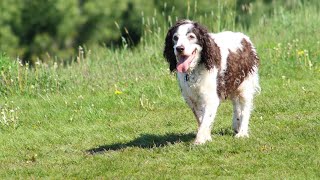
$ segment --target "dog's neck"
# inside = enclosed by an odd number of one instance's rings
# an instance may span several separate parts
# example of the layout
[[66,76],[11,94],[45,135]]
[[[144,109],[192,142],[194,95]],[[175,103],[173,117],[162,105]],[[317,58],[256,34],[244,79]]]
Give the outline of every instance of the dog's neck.
[[183,76],[184,81],[188,83],[193,84],[197,83],[201,80],[203,75],[205,75],[206,71],[205,65],[203,63],[199,63],[198,61],[198,63],[192,70],[187,72],[188,73],[181,73]]

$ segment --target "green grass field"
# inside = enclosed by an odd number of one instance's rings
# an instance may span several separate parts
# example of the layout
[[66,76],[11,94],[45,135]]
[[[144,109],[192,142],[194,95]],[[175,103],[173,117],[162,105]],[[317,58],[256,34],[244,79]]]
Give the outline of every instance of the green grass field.
[[89,48],[84,51],[84,57],[80,51],[78,62],[64,67],[58,63],[50,66],[40,63],[29,69],[16,63],[11,63],[5,55],[0,56],[1,67],[0,108],[0,179],[141,179],[214,179],[218,177],[225,179],[320,179],[320,103],[319,99],[320,95],[320,13],[312,7],[306,7],[294,12],[282,12],[256,25],[244,33],[249,35],[256,46],[261,59],[260,80],[262,91],[255,99],[255,108],[252,114],[250,126],[250,139],[234,139],[231,126],[232,120],[232,109],[230,101],[220,105],[212,131],[213,141],[204,145],[198,146],[193,145],[197,124],[192,113],[183,100],[174,75],[170,74],[162,53],[164,34],[166,30],[162,30],[157,37],[134,49],[111,50],[106,48]]

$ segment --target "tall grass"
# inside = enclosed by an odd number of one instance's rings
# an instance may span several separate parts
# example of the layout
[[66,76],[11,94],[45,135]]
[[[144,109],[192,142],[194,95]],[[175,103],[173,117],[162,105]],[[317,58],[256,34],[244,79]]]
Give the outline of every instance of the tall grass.
[[[109,56],[105,60],[115,63],[119,74],[114,76],[125,76],[122,66],[120,62],[126,59],[134,53],[142,53],[146,51],[153,55],[146,60],[151,66],[155,60],[157,65],[162,58],[161,51],[167,30],[175,21],[181,18],[188,18],[198,21],[206,26],[213,32],[217,32],[224,30],[244,31],[241,25],[236,26],[236,15],[235,2],[231,1],[219,1],[217,3],[217,7],[208,14],[202,15],[197,15],[197,1],[187,3],[187,10],[186,17],[172,17],[164,12],[168,7],[164,2],[164,11],[159,13],[155,10],[152,17],[145,17],[142,12],[143,34],[140,45],[133,49],[127,49],[130,43],[124,40],[122,49],[110,49],[104,50],[100,47],[85,48],[79,47],[78,55],[75,62],[68,63],[60,62],[53,59],[43,62],[38,60],[32,68],[27,64],[22,64],[19,58],[13,61],[3,54],[0,56],[1,62],[1,79],[0,96],[4,96],[16,94],[24,94],[35,95],[43,93],[59,93],[71,87],[66,84],[75,82],[82,83],[90,83],[86,76],[90,77],[90,66],[96,66],[96,58],[103,62],[103,59],[97,55],[91,55],[103,51],[107,51],[102,56]],[[320,37],[316,24],[309,28],[305,28],[309,21],[317,22],[320,17],[316,7],[304,8],[298,9],[292,12],[285,11],[281,6],[273,10],[274,14],[272,20],[268,19],[264,16],[260,17],[259,25],[250,29],[245,32],[251,36],[258,47],[258,51],[264,51],[260,53],[263,65],[263,60],[270,60],[265,65],[272,71],[277,71],[285,66],[296,67],[312,71],[319,69],[318,65],[318,61],[320,42],[312,37]],[[283,31],[291,26],[295,27],[289,31]],[[171,13],[175,12],[175,7],[171,7]],[[306,36],[303,34],[313,34],[313,36]],[[269,26],[269,30],[265,30],[265,26]],[[265,43],[258,43],[260,41]]]
[[142,46],[149,46],[162,41],[167,31],[168,27],[172,26],[177,20],[182,19],[190,19],[206,25],[210,31],[217,32],[227,29],[230,30],[236,30],[236,18],[235,1],[227,0],[229,1],[224,1],[218,0],[216,3],[217,6],[212,5],[212,3],[208,1],[208,5],[213,9],[204,14],[198,14],[198,8],[197,1],[187,2],[186,9],[186,13],[183,17],[175,14],[176,8],[174,7],[168,7],[166,2],[163,5],[163,11],[159,13],[155,9],[153,16],[148,17],[147,18],[143,12],[141,13],[142,17],[143,34],[142,41]]

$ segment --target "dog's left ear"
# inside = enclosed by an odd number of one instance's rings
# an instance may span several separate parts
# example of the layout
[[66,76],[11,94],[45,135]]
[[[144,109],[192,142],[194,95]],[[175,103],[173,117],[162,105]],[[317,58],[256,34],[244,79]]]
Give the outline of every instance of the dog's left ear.
[[168,31],[168,32],[165,39],[165,45],[163,53],[163,55],[166,59],[169,64],[170,71],[172,72],[176,70],[177,63],[175,53],[174,55],[174,50],[173,46],[174,46],[172,38],[174,33],[176,29],[176,26],[172,26]]
[[201,56],[201,62],[204,63],[205,66],[207,70],[209,70],[215,67],[219,68],[220,66],[221,57],[220,50],[216,43],[214,41],[210,36],[207,29],[199,24],[197,23],[194,24],[195,29],[194,27],[195,32],[194,32],[197,36],[199,41],[199,45],[202,47]]

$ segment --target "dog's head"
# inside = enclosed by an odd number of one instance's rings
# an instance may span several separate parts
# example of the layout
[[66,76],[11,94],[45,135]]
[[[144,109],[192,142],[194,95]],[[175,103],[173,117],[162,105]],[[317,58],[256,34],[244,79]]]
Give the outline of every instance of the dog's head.
[[220,60],[220,55],[218,47],[210,37],[206,28],[195,22],[188,20],[180,20],[174,25],[169,29],[165,41],[165,46],[163,54],[166,59],[170,65],[170,71],[174,71],[176,70],[179,72],[186,73],[191,71],[200,63],[204,63],[205,67],[209,70],[218,65]]

